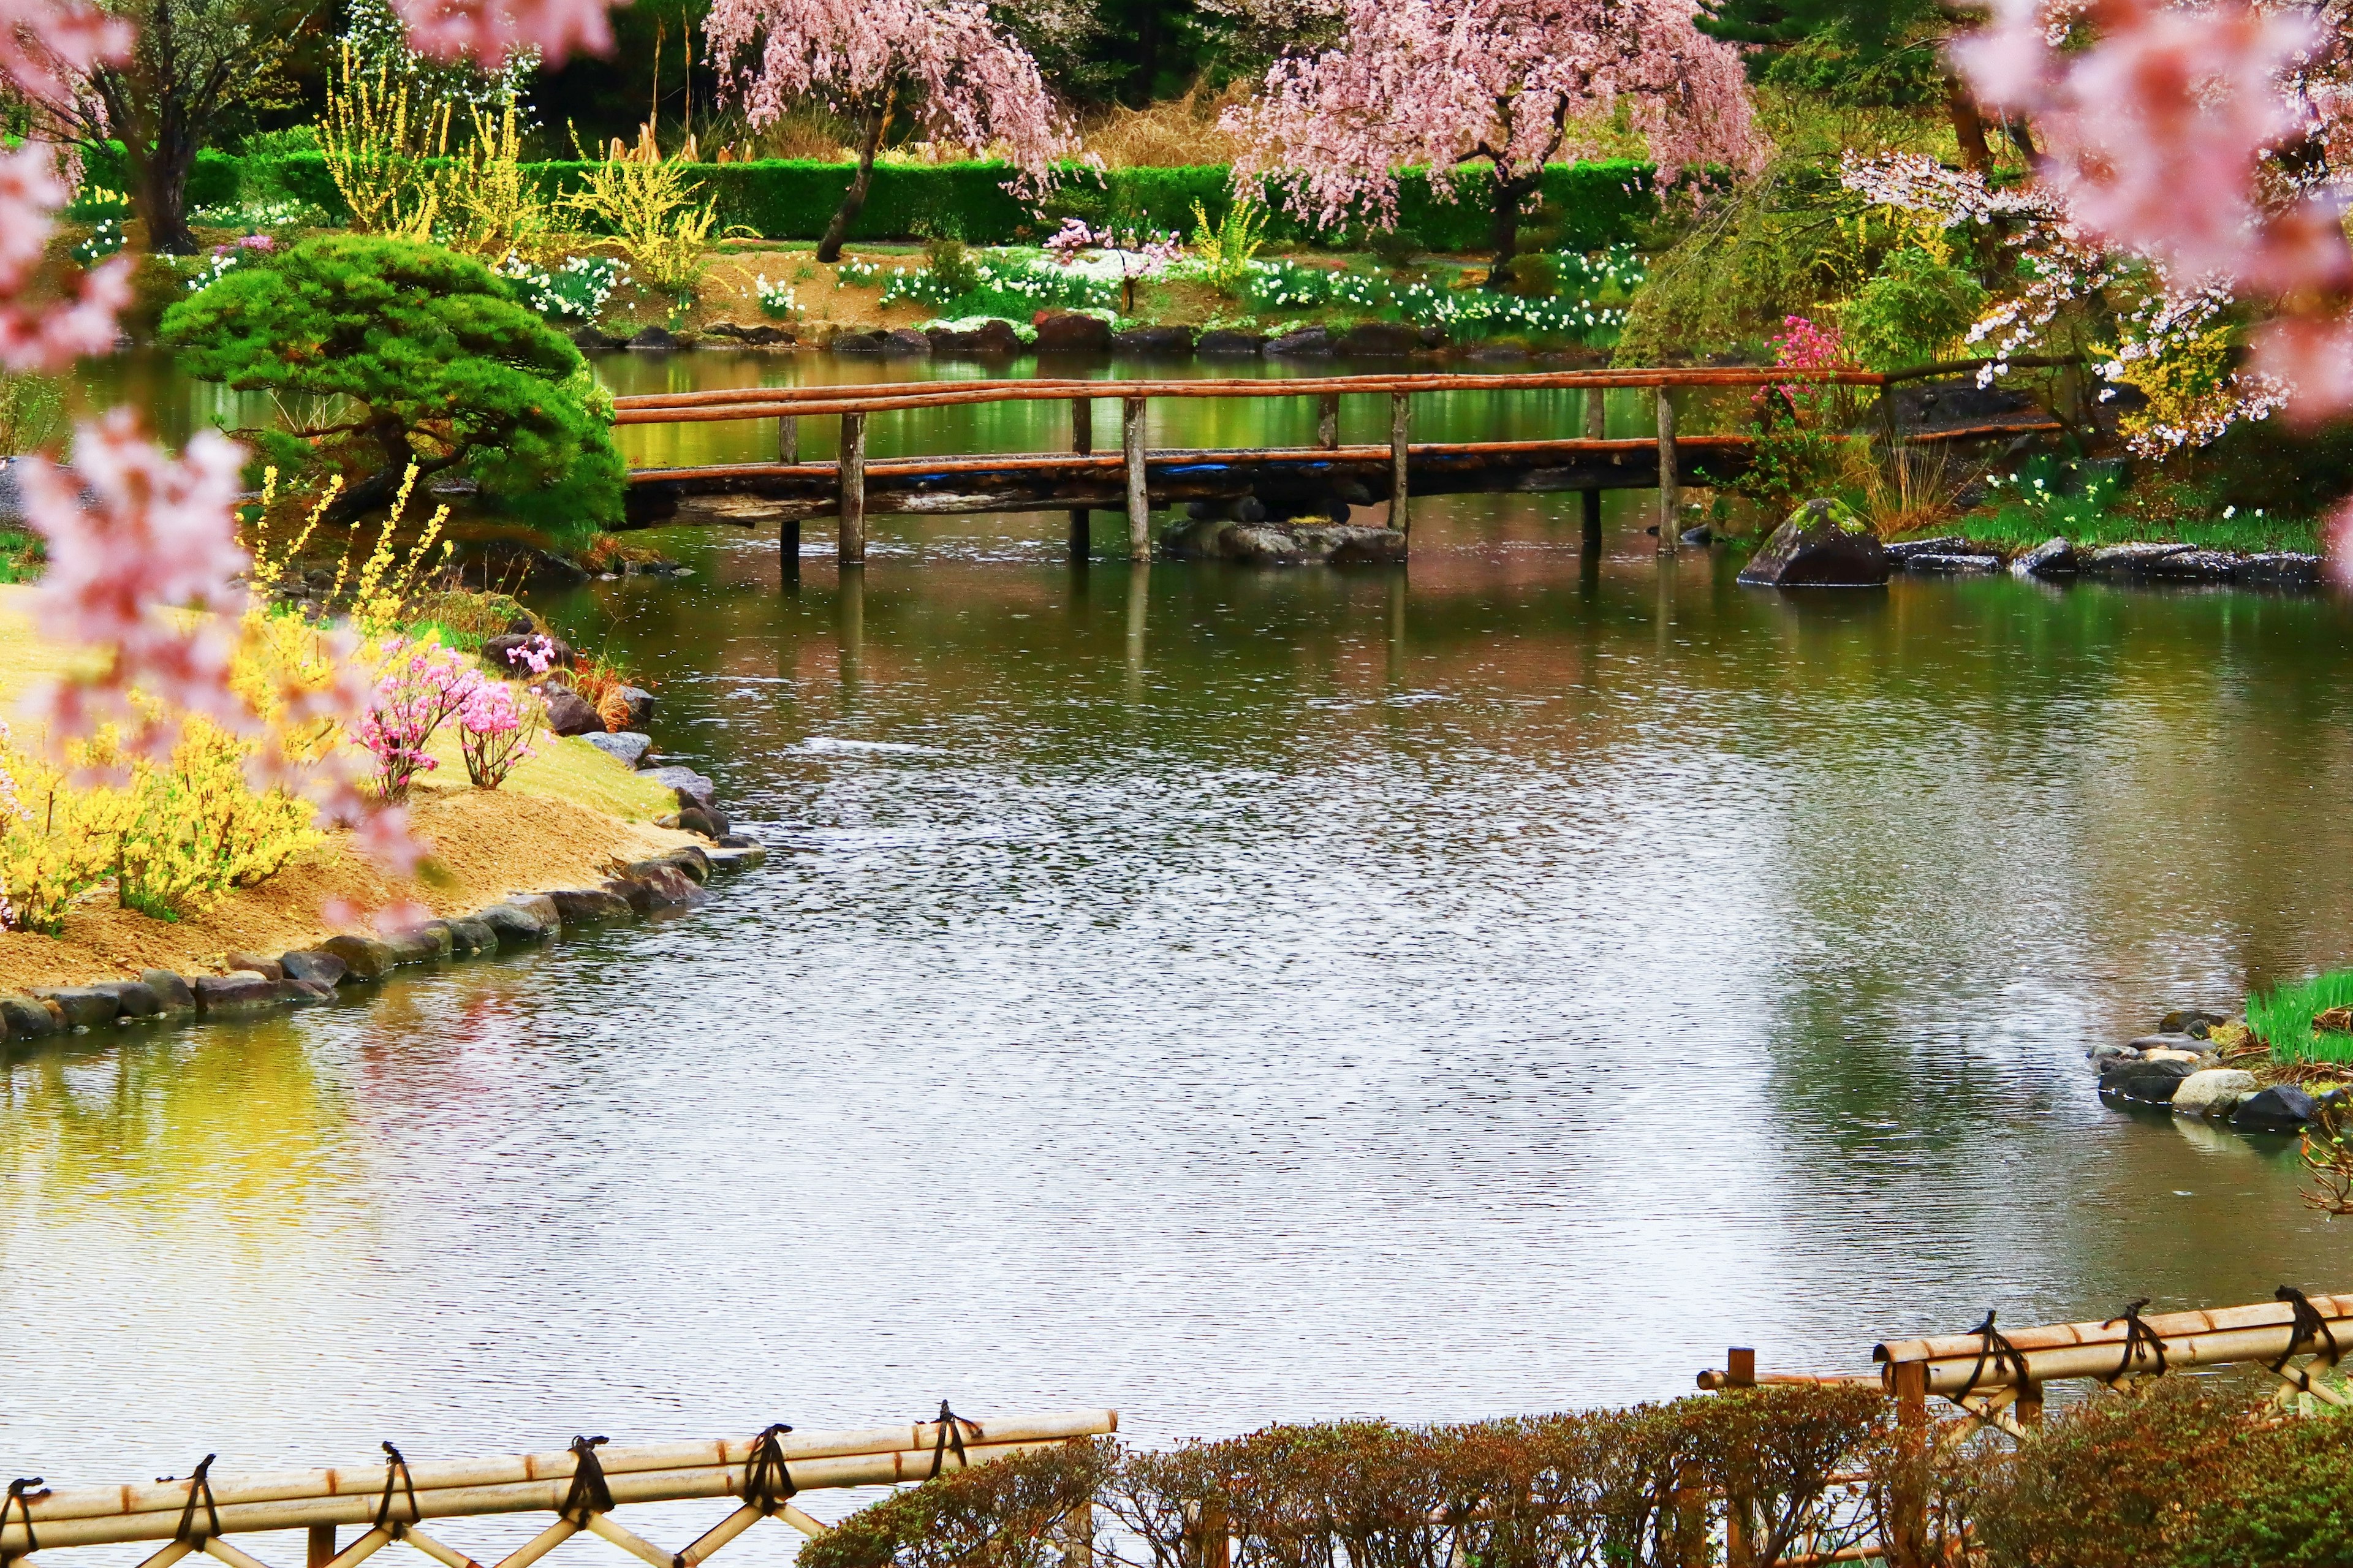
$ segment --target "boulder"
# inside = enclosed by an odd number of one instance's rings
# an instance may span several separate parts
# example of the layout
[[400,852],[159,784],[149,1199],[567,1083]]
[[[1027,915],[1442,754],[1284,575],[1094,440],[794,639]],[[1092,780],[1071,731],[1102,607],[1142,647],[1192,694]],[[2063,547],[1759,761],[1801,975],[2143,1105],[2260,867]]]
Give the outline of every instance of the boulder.
[[585,349],[617,349],[626,346],[626,340],[605,332],[592,325],[585,324],[575,329],[571,338],[575,346]]
[[1102,355],[1109,352],[1111,332],[1107,322],[1096,317],[1073,313],[1043,313],[1035,322],[1037,334],[1033,346],[1039,355]]
[[1876,586],[1885,584],[1892,571],[1883,547],[1869,525],[1839,500],[1819,498],[1800,505],[1741,571],[1736,581],[1744,584],[1783,588]]
[[194,1011],[195,1005],[193,990],[183,977],[174,972],[158,969],[147,969],[141,973],[140,981],[156,994],[166,1013],[185,1013]]
[[224,961],[227,969],[230,971],[248,971],[261,973],[276,982],[289,977],[279,960],[256,953],[242,952],[232,952],[226,954]]
[[2143,575],[2157,562],[2170,556],[2189,552],[2193,546],[2184,543],[2129,542],[2094,550],[2078,557],[2079,571],[2085,575],[2104,577],[2125,577]]
[[2187,550],[2154,558],[2147,565],[2145,574],[2151,580],[2209,583],[2226,583],[2232,581],[2236,569],[2238,558],[2231,553],[2213,551]]
[[119,1013],[119,1004],[112,994],[96,987],[37,987],[31,994],[37,999],[52,1004],[62,1016],[66,1027],[79,1029],[112,1024]]
[[605,922],[626,918],[631,911],[627,901],[611,890],[600,888],[554,890],[546,895],[555,905],[561,924],[565,927]]
[[2194,1067],[2211,1064],[2213,1058],[2200,1051],[2174,1048],[2143,1049],[2141,1056],[2143,1060],[2178,1062],[2190,1064]]
[[2157,1034],[2137,1037],[2127,1043],[2134,1048],[2146,1052],[2156,1050],[2170,1050],[2184,1051],[2195,1054],[2204,1048],[2200,1038],[2181,1031],[2161,1031]]
[[1332,354],[1334,348],[1331,333],[1322,326],[1312,326],[1272,339],[1264,345],[1263,353],[1269,357],[1318,357]]
[[678,815],[678,828],[682,831],[698,834],[710,838],[716,838],[721,832],[716,816],[713,813],[699,805],[682,805]]
[[614,732],[591,731],[583,733],[578,737],[633,770],[651,749],[650,737],[645,733],[631,731]]
[[2323,584],[2323,557],[2301,552],[2263,552],[2242,558],[2232,573],[2232,583],[2242,586],[2301,591],[2316,589]]
[[221,975],[201,975],[195,978],[193,984],[199,1013],[208,1014],[252,1010],[276,1005],[280,998],[280,983],[254,971],[234,971]]
[[539,921],[543,932],[553,933],[561,924],[560,916],[553,899],[543,892],[510,894],[504,901]]
[[898,328],[886,332],[882,352],[886,354],[894,357],[928,356],[931,352],[931,342],[924,333],[913,328]]
[[2210,1035],[2212,1027],[2228,1021],[2228,1016],[2193,1008],[2170,1011],[2159,1022],[2157,1032],[2161,1035],[2181,1036],[2202,1039]]
[[626,706],[628,724],[631,730],[640,729],[649,721],[658,700],[652,692],[632,686],[623,686],[617,689],[617,694]]
[[1335,342],[1334,347],[1340,353],[1356,357],[1377,358],[1405,357],[1423,347],[1419,330],[1409,324],[1379,321],[1362,321],[1347,329]]
[[765,847],[744,841],[739,844],[716,846],[706,851],[713,876],[746,869],[764,864],[766,858]]
[[657,909],[682,907],[699,901],[702,896],[699,883],[676,865],[663,860],[649,860],[633,863],[624,868],[623,879],[645,887],[649,892],[649,907]]
[[1961,535],[1942,535],[1930,538],[1902,541],[1884,544],[1884,552],[1890,560],[1901,562],[1921,554],[1954,554],[1968,553],[1968,541]]
[[660,326],[649,326],[642,329],[628,341],[627,347],[633,350],[656,351],[676,349],[682,345],[679,337]]
[[684,846],[668,852],[659,858],[675,866],[685,875],[699,885],[707,884],[711,876],[712,865],[709,856],[701,847]]
[[1712,525],[1702,523],[1683,531],[1680,536],[1681,543],[1700,547],[1711,545],[1715,540]]
[[1997,574],[2003,566],[2000,557],[1989,554],[1921,552],[1904,558],[1901,563],[1902,569],[1910,574]]
[[1321,563],[1336,565],[1393,563],[1406,559],[1406,535],[1388,529],[1309,519],[1288,521],[1249,522],[1214,517],[1176,521],[1162,533],[1160,552],[1170,558],[1201,560],[1219,559],[1262,564]]
[[98,983],[95,988],[106,991],[115,998],[119,1019],[160,1016],[164,1012],[164,1003],[153,988],[143,982],[121,980]]
[[562,737],[566,737],[604,731],[605,726],[596,709],[577,693],[565,687],[548,687],[541,689],[547,710],[547,722],[552,732]]
[[715,785],[711,779],[683,766],[671,765],[649,770],[643,775],[646,779],[674,791],[681,806],[695,805],[710,809],[715,802]]
[[2093,1047],[2088,1054],[2094,1062],[2102,1062],[2108,1058],[2123,1058],[2138,1059],[2140,1053],[2132,1047],[2110,1042],[2102,1042]]
[[511,903],[501,903],[484,909],[474,919],[492,932],[494,939],[501,949],[516,948],[540,940],[552,932],[558,922],[553,920],[543,921],[536,912]]
[[825,346],[829,352],[839,354],[883,354],[888,349],[889,334],[880,329],[837,331],[827,340]]
[[340,956],[322,949],[287,952],[280,961],[284,975],[290,980],[332,987],[341,984],[350,973],[349,965]]
[[62,1018],[35,997],[13,994],[0,994],[0,1027],[4,1027],[5,1037],[11,1039],[38,1038],[61,1032],[66,1026]]
[[2229,1111],[2256,1091],[2256,1081],[2251,1073],[2239,1069],[2208,1068],[2192,1073],[2179,1082],[2171,1101],[2177,1111],[2194,1114],[2218,1114]]
[[372,981],[381,979],[396,966],[398,961],[389,944],[378,939],[356,934],[332,936],[319,945],[321,950],[343,961],[347,969],[347,978],[355,981]]
[[2103,1071],[2100,1082],[2101,1092],[2136,1102],[2169,1104],[2183,1081],[2191,1074],[2187,1063],[2172,1061],[2140,1061],[2127,1062],[2112,1071]]
[[1268,340],[1263,334],[1219,329],[1204,332],[1196,340],[1194,352],[1199,356],[1254,356],[1263,353]]
[[404,964],[446,961],[455,956],[455,938],[449,921],[434,918],[409,931],[388,934],[386,940],[399,963]]
[[2251,1095],[2237,1105],[2231,1117],[2232,1125],[2245,1132],[2299,1132],[2311,1121],[2315,1107],[2310,1094],[2293,1085],[2275,1085]]
[[2077,554],[2073,544],[2063,537],[2054,537],[2013,558],[2009,568],[2011,574],[2020,577],[2044,577],[2074,574],[2078,569]]
[[489,924],[478,917],[452,919],[448,923],[451,934],[454,956],[471,957],[495,953],[499,949],[499,936]]
[[934,355],[963,355],[985,358],[1004,358],[1018,355],[1024,346],[1012,322],[993,319],[970,331],[934,327],[925,333]]
[[315,982],[290,978],[279,984],[280,1001],[295,1005],[307,1005],[335,1000],[336,991],[333,986]]
[[1114,334],[1111,339],[1111,346],[1114,352],[1127,354],[1176,356],[1192,353],[1195,347],[1195,334],[1192,327],[1178,325],[1143,327]]

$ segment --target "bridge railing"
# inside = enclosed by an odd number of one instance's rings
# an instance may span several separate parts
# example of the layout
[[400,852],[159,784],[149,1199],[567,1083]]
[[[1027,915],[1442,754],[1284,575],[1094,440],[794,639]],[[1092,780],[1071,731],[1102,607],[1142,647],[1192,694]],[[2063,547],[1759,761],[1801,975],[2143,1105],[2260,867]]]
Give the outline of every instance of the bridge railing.
[[[427,1520],[551,1512],[556,1520],[494,1568],[526,1568],[576,1533],[594,1533],[656,1568],[693,1568],[764,1519],[775,1518],[813,1537],[827,1528],[791,1501],[800,1492],[903,1482],[1117,1430],[1117,1412],[1103,1410],[965,1420],[943,1409],[944,1420],[868,1429],[801,1433],[779,1425],[750,1437],[615,1446],[601,1437],[576,1437],[565,1452],[410,1463],[389,1443],[382,1464],[213,1479],[210,1455],[186,1478],[126,1485],[45,1489],[37,1479],[12,1483],[0,1508],[0,1565],[69,1548],[165,1542],[140,1568],[164,1568],[198,1552],[235,1568],[269,1568],[225,1537],[299,1530],[308,1531],[308,1568],[351,1568],[397,1542],[449,1568],[484,1568],[472,1558],[417,1528]],[[655,1545],[609,1517],[621,1505],[734,1498],[738,1505],[689,1546],[675,1552]],[[361,1526],[361,1535],[338,1548],[336,1531]]]

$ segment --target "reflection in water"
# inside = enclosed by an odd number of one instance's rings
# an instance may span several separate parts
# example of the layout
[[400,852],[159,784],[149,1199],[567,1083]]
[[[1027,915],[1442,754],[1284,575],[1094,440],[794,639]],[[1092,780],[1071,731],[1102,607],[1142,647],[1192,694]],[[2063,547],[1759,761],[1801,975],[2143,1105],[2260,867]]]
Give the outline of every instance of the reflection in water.
[[389,1436],[413,1454],[881,1418],[909,1412],[1114,1403],[1145,1439],[1344,1412],[1444,1417],[1675,1394],[1730,1343],[1758,1344],[1767,1369],[1854,1367],[1889,1332],[2105,1315],[2138,1294],[2172,1306],[2345,1282],[2349,1243],[2299,1205],[2289,1151],[2100,1107],[2081,1060],[2087,1044],[2353,952],[2353,913],[2325,874],[2351,850],[2348,609],[2335,601],[1901,581],[1884,594],[1784,597],[1737,589],[1721,555],[1656,563],[1639,501],[1611,500],[1609,551],[1583,551],[1574,498],[1418,502],[1409,571],[1068,563],[1059,519],[881,519],[874,564],[841,574],[820,547],[786,595],[771,539],[722,530],[659,537],[697,575],[596,585],[558,613],[659,683],[658,744],[705,772],[779,855],[698,912],[398,985],[382,1004],[38,1058],[8,1074],[5,1310],[22,1359],[0,1426],[17,1469],[77,1479],[170,1472],[213,1447],[242,1461],[364,1453]]

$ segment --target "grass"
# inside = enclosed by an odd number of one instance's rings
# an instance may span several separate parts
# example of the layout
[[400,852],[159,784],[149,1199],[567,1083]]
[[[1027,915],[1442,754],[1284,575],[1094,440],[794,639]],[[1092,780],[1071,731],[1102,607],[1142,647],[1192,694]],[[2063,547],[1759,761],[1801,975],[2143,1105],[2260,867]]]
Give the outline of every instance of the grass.
[[2321,549],[2316,521],[2242,512],[2232,518],[2180,519],[2158,521],[2096,506],[2036,510],[2014,505],[1967,515],[1936,530],[1959,531],[1972,542],[2016,549],[2030,548],[2062,534],[2079,547],[2140,542],[2189,543],[2200,549],[2251,553],[2289,550],[2316,554]]
[[2315,1034],[2314,1017],[2331,1008],[2353,1005],[2353,969],[2334,972],[2246,998],[2246,1017],[2251,1029],[2269,1046],[2274,1060],[2284,1064],[2307,1060],[2353,1064],[2353,1034]]

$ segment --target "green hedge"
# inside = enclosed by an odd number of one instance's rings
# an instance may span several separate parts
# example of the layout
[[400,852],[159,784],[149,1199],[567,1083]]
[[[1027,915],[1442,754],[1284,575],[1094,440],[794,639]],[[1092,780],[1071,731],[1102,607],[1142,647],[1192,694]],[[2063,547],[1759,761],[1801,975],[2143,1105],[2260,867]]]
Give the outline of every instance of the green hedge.
[[[1070,215],[1095,223],[1134,223],[1189,234],[1197,200],[1217,221],[1231,199],[1227,169],[1221,165],[1071,171],[1039,213],[1003,188],[1014,171],[1000,163],[877,167],[864,209],[849,234],[852,240],[903,240],[938,236],[987,245],[1040,240]],[[698,177],[715,195],[720,222],[773,239],[814,240],[821,235],[849,184],[851,166],[800,160],[699,165]],[[1570,249],[1594,249],[1632,239],[1655,209],[1650,169],[1641,163],[1612,162],[1549,166],[1542,191]],[[200,154],[189,186],[191,206],[230,205],[241,193],[265,200],[281,194],[316,205],[339,218],[348,214],[321,153],[238,158],[207,150]],[[1489,242],[1491,176],[1473,169],[1459,177],[1455,201],[1438,202],[1419,173],[1404,176],[1399,195],[1400,224],[1436,251],[1479,251]],[[1283,245],[1361,243],[1360,233],[1314,231],[1278,210],[1269,226],[1271,239]],[[584,185],[588,165],[575,160],[526,165],[542,189],[551,194]],[[86,160],[91,182],[120,190],[126,180],[119,150]]]

